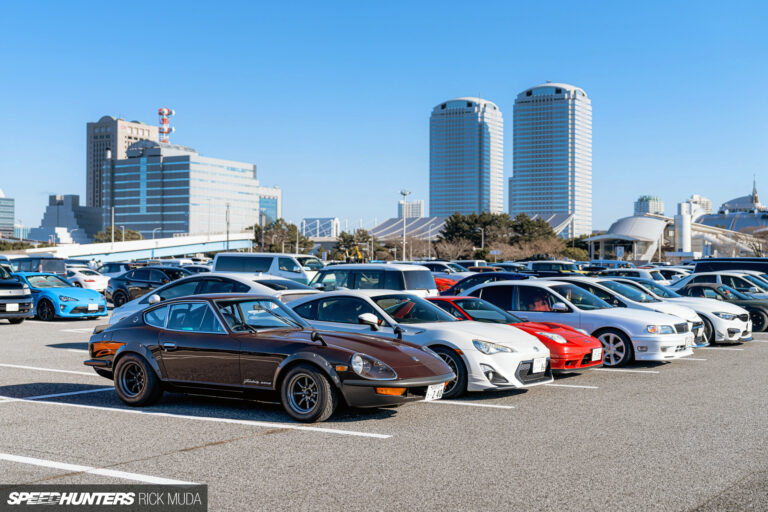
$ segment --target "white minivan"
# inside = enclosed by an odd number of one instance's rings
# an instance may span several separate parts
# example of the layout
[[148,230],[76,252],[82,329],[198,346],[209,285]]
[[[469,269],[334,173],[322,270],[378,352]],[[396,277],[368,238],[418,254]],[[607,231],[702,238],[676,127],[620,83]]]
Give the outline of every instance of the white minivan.
[[219,253],[214,257],[213,272],[244,273],[264,273],[289,279],[304,284],[308,284],[311,278],[294,256],[290,254],[276,253]]

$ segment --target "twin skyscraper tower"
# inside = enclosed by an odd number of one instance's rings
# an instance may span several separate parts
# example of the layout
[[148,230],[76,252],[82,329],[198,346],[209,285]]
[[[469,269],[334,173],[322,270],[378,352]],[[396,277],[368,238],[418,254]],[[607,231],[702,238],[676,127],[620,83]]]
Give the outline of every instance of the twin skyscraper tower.
[[[566,238],[592,233],[592,119],[591,102],[584,90],[568,84],[548,82],[520,92],[514,104],[513,175],[509,180],[508,212],[513,216],[522,213],[547,219],[557,218],[557,224],[568,223],[560,235]],[[481,98],[465,97],[445,101],[434,108],[430,120],[430,216],[446,216],[457,212],[464,214],[487,212],[503,213],[504,147],[503,116],[497,105]]]

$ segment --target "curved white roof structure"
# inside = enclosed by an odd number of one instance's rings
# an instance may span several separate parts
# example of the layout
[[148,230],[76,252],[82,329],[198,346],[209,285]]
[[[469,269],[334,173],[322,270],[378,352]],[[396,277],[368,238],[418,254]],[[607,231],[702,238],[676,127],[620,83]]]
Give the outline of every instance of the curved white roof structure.
[[493,102],[477,97],[459,97],[444,101],[435,106],[432,110],[441,110],[447,108],[467,108],[466,103],[473,103],[481,105],[485,104],[491,106],[493,109],[498,110],[498,106]]
[[[523,98],[527,96],[532,96],[544,94],[557,94],[566,92],[571,93],[575,93],[583,96],[588,97],[586,93],[582,88],[569,84],[557,82],[546,82],[530,88],[528,88],[518,94],[518,98]],[[553,90],[550,93],[549,89]],[[557,92],[559,88],[560,92]]]

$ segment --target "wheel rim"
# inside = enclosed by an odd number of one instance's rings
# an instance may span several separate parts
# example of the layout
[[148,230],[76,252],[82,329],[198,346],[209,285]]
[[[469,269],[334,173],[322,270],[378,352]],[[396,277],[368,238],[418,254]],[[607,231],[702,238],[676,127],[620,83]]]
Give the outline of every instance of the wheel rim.
[[125,300],[122,293],[117,293],[114,299],[114,303],[116,307],[122,306],[125,302]]
[[751,312],[750,315],[752,322],[752,331],[757,332],[761,331],[764,327],[764,315],[759,312]]
[[317,405],[319,397],[319,392],[317,383],[314,378],[307,374],[301,373],[293,377],[290,382],[288,388],[288,396],[291,407],[298,412],[304,414],[311,412]]
[[455,361],[447,354],[442,353],[438,351],[438,354],[443,361],[450,367],[453,372],[457,377],[449,382],[444,389],[444,394],[449,395],[457,385],[458,379],[459,374],[457,365]]
[[705,321],[704,324],[704,334],[705,340],[709,342],[713,341],[713,328],[711,324],[707,321]]
[[621,362],[625,358],[627,351],[627,346],[623,339],[619,336],[613,333],[605,333],[598,337],[603,346],[604,356],[603,364],[610,366],[613,366]]
[[143,391],[146,385],[146,378],[144,370],[138,363],[133,362],[129,362],[123,365],[118,382],[122,393],[129,397],[135,397]]
[[46,301],[39,303],[38,310],[38,314],[42,320],[49,320],[52,318],[53,314],[52,306]]

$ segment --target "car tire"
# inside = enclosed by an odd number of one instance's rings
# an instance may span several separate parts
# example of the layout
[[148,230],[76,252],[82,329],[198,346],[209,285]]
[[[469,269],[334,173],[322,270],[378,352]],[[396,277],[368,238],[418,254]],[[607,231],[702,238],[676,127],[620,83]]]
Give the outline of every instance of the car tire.
[[75,282],[72,284],[76,287],[82,288],[82,286],[79,282]]
[[115,308],[119,307],[123,305],[127,302],[127,297],[125,293],[121,291],[117,291],[112,294],[112,301],[113,305]]
[[711,321],[707,317],[702,317],[704,325],[704,334],[703,334],[705,341],[712,345],[716,344],[715,335],[715,330]]
[[614,329],[608,329],[592,334],[603,344],[603,365],[607,367],[616,367],[624,365],[631,361],[633,357],[633,350],[631,342],[627,336],[621,331]]
[[51,321],[55,319],[56,315],[55,309],[53,305],[48,299],[43,299],[39,301],[37,306],[37,310],[36,314],[38,319],[42,321]]
[[160,382],[154,371],[143,357],[131,353],[120,358],[115,368],[114,375],[114,385],[119,398],[127,405],[136,406],[143,406],[150,405],[158,401],[163,392]]
[[338,404],[338,394],[334,386],[320,370],[310,364],[300,364],[288,370],[281,384],[281,400],[284,408],[289,415],[297,421],[310,423],[324,421],[332,415]]
[[467,392],[468,372],[462,358],[454,350],[447,347],[436,347],[431,350],[437,353],[446,364],[451,367],[456,377],[453,381],[449,381],[444,390],[443,395],[443,399],[452,399],[463,395]]
[[16,325],[19,324],[23,323],[25,319],[23,318],[12,318],[14,319],[9,319],[10,324]]
[[750,310],[749,315],[752,322],[752,332],[764,332],[768,327],[768,315],[764,312],[760,310]]

